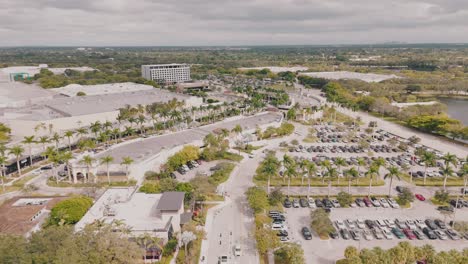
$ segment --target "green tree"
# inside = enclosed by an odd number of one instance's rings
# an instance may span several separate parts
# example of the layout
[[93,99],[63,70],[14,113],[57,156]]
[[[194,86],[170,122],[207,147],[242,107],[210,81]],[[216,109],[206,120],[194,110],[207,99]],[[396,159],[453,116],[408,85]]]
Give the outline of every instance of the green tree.
[[449,202],[450,198],[449,193],[447,191],[443,190],[439,190],[435,192],[434,199],[436,200],[440,203],[444,204]]
[[405,205],[409,203],[414,201],[414,194],[407,188],[403,188],[403,189],[398,195],[398,200],[400,204]]
[[304,252],[302,248],[299,244],[293,243],[285,243],[281,248],[276,251],[275,252],[275,257],[279,259],[279,263],[298,264],[304,264],[305,262]]
[[348,170],[346,170],[344,174],[345,176],[348,180],[348,192],[350,195],[351,191],[351,181],[354,179],[358,179],[359,175],[359,172],[353,167]]
[[330,233],[336,230],[335,229],[328,215],[323,208],[319,208],[311,212],[311,228],[321,237],[328,237],[329,233]]
[[68,145],[69,151],[72,151],[71,146],[71,139],[75,133],[74,131],[70,130],[69,130],[65,132],[64,135],[68,140]]
[[372,165],[366,173],[366,174],[369,178],[369,185],[368,192],[368,196],[370,196],[372,185],[373,180],[374,176],[380,175],[379,174],[379,170],[377,166],[376,165]]
[[448,177],[453,175],[454,173],[453,169],[447,164],[442,168],[442,174],[444,177],[443,185],[443,189],[446,190],[446,185]]
[[16,145],[12,147],[11,147],[9,151],[10,154],[15,156],[16,158],[16,162],[19,176],[23,175],[22,174],[21,171],[20,160],[22,155],[24,151],[24,150],[20,145]]
[[424,185],[426,184],[427,168],[427,167],[432,166],[434,166],[435,162],[435,156],[433,152],[425,151],[420,158],[422,162],[423,162],[425,167],[424,176]]
[[353,201],[352,195],[348,194],[350,193],[343,192],[339,192],[337,195],[337,199],[341,206],[344,207],[348,207]]
[[125,166],[126,174],[126,179],[128,183],[129,180],[129,169],[130,165],[135,161],[130,157],[123,157],[121,162],[122,163],[120,164]]
[[106,170],[108,182],[109,186],[111,184],[110,175],[110,165],[114,160],[114,158],[112,156],[108,155],[103,157],[100,159],[101,164],[105,164],[106,166]]
[[398,168],[394,166],[392,166],[388,168],[388,172],[389,171],[384,177],[384,179],[390,179],[389,190],[389,196],[391,196],[391,192],[392,188],[393,179],[396,178],[399,180],[400,180],[400,176],[401,174]]
[[[89,155],[85,155],[80,162],[81,163],[85,165],[86,165],[87,169],[86,177],[85,178],[85,182],[87,182],[88,181],[91,174],[91,168],[95,160],[94,158]],[[96,182],[97,181],[96,177],[94,177],[94,181]]]
[[255,213],[259,213],[265,211],[269,206],[268,196],[266,192],[262,189],[258,187],[250,187],[247,191],[246,193],[248,202],[249,202],[250,207],[254,210]]
[[72,225],[77,223],[85,214],[92,205],[93,203],[92,199],[88,197],[82,196],[78,196],[70,198],[65,200],[58,202],[51,210],[50,216],[48,220],[48,225]]
[[22,142],[24,144],[28,145],[28,151],[29,157],[30,165],[31,167],[33,163],[32,158],[32,144],[34,144],[36,143],[34,135],[32,136],[25,136]]

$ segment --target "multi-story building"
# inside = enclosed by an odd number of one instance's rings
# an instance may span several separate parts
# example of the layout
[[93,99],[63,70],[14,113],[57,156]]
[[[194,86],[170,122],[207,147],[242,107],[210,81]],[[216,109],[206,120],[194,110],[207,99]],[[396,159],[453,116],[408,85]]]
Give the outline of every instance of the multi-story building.
[[142,65],[142,76],[146,79],[155,81],[159,83],[177,83],[190,81],[190,66],[187,64],[161,64],[157,65]]

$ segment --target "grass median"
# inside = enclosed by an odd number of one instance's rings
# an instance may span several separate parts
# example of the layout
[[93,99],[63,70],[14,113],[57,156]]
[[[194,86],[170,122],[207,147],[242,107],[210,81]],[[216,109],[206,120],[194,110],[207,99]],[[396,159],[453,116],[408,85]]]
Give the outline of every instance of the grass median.
[[[308,182],[307,178],[302,179],[300,178],[292,178],[290,184],[291,187],[308,187]],[[270,186],[288,186],[288,178],[281,178],[275,177],[270,180]],[[365,187],[369,185],[370,178],[366,177],[362,177],[358,181],[354,180],[351,183],[351,187]],[[322,179],[318,178],[312,178],[310,181],[312,187],[328,187],[328,180],[323,181]],[[331,183],[332,187],[348,187],[348,181],[344,179],[340,179],[340,181],[334,179]],[[378,186],[382,186],[386,183],[381,179],[373,179],[372,185],[373,187]],[[255,179],[254,180],[255,183],[260,186],[267,186],[267,181]]]

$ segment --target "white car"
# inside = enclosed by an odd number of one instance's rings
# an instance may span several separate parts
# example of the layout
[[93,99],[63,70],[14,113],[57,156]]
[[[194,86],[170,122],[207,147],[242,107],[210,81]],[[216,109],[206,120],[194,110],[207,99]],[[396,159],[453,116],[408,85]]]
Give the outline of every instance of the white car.
[[313,198],[309,198],[308,201],[308,206],[311,208],[316,208],[315,200]]
[[356,226],[354,222],[355,221],[353,221],[349,219],[348,219],[345,221],[349,228],[352,229],[356,228]]
[[335,199],[333,200],[331,200],[331,202],[333,206],[333,207],[338,208],[342,207],[341,206],[337,200]]
[[364,220],[360,219],[358,219],[357,221],[356,219],[356,224],[358,228],[363,229],[365,228],[365,224]]
[[382,228],[382,232],[384,236],[387,240],[391,240],[393,239],[393,235],[391,231],[390,230],[386,228]]
[[406,221],[400,219],[396,219],[395,222],[398,228],[402,229],[406,229],[407,228]]
[[281,236],[280,238],[280,242],[289,242],[289,237],[287,236]]
[[378,199],[371,199],[371,202],[374,207],[380,207],[381,205]]
[[382,240],[384,237],[383,233],[380,229],[376,228],[372,229],[372,231],[374,235],[377,240]]
[[376,221],[377,225],[381,228],[383,228],[387,227],[387,225],[384,220],[378,220]]
[[389,219],[385,219],[384,221],[386,225],[390,228],[392,228],[396,227],[396,225],[394,221],[394,220]]
[[422,230],[422,229],[427,228],[427,226],[424,221],[425,220],[419,219],[415,220],[415,222],[416,226]]
[[414,220],[408,220],[407,219],[406,224],[408,227],[409,228],[412,230],[418,229],[417,228],[416,224]]
[[335,224],[338,230],[345,229],[346,227],[343,221],[339,220],[337,220],[336,219]]
[[386,199],[385,198],[381,198],[380,200],[380,204],[381,204],[383,208],[389,208],[390,206]]
[[284,224],[275,223],[273,225],[272,223],[271,229],[274,230],[286,230],[286,226],[282,225]]
[[434,230],[435,234],[439,237],[439,239],[443,240],[447,240],[448,238],[447,234],[441,230]]
[[399,209],[400,207],[398,203],[392,198],[388,198],[387,200],[390,206],[395,209]]
[[365,230],[362,232],[362,237],[363,235],[364,239],[369,240],[373,240],[373,237],[371,231],[367,230]]
[[241,256],[241,249],[240,245],[236,245],[234,248],[234,255],[237,256]]

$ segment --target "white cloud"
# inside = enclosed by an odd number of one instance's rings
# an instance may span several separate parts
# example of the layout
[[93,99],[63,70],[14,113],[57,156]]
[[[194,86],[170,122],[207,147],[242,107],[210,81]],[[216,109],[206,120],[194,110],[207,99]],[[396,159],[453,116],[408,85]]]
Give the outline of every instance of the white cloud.
[[220,45],[265,44],[308,44],[369,43],[389,41],[428,42],[468,42],[468,1],[464,0],[326,0],[187,0],[183,1],[162,0],[0,0],[0,46],[27,45]]

